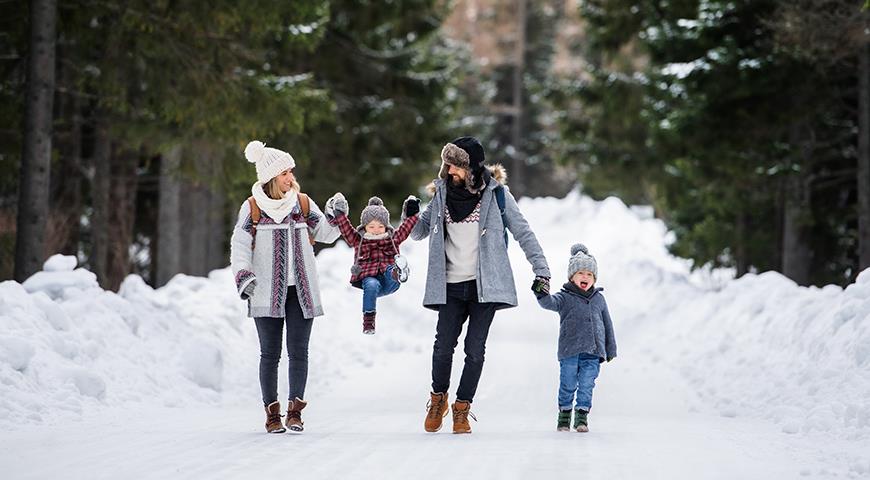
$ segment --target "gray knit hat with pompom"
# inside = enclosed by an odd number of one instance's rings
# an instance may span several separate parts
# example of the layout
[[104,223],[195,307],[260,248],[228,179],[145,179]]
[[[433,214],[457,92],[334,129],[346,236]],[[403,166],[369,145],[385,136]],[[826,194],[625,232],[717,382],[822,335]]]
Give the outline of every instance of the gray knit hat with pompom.
[[382,200],[379,197],[375,196],[370,198],[367,206],[361,211],[361,227],[364,228],[369,223],[374,220],[378,221],[390,230],[390,216],[389,211],[385,208]]
[[598,276],[596,259],[588,253],[588,248],[584,245],[579,243],[571,246],[571,255],[568,266],[568,277],[569,281],[578,271],[588,271],[592,273],[597,280]]

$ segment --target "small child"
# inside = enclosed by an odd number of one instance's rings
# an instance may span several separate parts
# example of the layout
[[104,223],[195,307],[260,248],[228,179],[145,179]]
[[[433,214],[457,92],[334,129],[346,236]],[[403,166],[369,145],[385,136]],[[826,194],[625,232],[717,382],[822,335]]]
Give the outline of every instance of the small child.
[[337,193],[327,203],[327,218],[331,217],[330,223],[338,226],[345,241],[354,249],[355,262],[351,270],[351,285],[363,290],[363,334],[375,334],[376,299],[396,292],[400,288],[399,269],[406,269],[408,265],[396,265],[395,256],[399,254],[398,246],[407,238],[418,219],[420,200],[410,195],[403,203],[403,220],[398,229],[394,230],[390,223],[390,214],[379,197],[372,197],[361,213],[361,224],[355,229],[347,218],[348,204],[342,193]]
[[607,305],[602,292],[604,288],[596,288],[597,268],[596,258],[588,254],[588,248],[581,244],[575,244],[572,248],[568,268],[568,281],[560,292],[550,295],[546,287],[536,289],[535,294],[542,308],[558,312],[560,317],[560,331],[558,345],[558,357],[560,364],[560,385],[558,399],[559,411],[557,423],[557,431],[569,431],[571,424],[571,412],[574,408],[573,428],[580,432],[588,432],[588,415],[591,408],[593,388],[599,373],[600,363],[615,358],[617,350],[613,327]]

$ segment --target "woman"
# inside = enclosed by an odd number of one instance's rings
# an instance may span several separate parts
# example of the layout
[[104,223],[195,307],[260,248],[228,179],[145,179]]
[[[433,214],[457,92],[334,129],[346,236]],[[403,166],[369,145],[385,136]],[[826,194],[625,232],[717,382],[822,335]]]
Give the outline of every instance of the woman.
[[315,202],[302,193],[294,175],[295,162],[291,155],[280,150],[266,147],[261,141],[251,141],[245,149],[246,159],[256,165],[257,181],[252,187],[252,196],[242,203],[231,240],[231,267],[240,297],[248,301],[248,316],[255,318],[260,346],[259,378],[266,415],[266,432],[283,433],[285,429],[281,422],[281,407],[278,400],[277,383],[283,326],[287,325],[286,340],[289,364],[289,394],[285,425],[293,432],[302,432],[301,410],[308,404],[303,400],[308,368],[308,345],[314,316],[323,315],[313,248],[313,242],[332,243],[340,236],[339,228],[329,224]]

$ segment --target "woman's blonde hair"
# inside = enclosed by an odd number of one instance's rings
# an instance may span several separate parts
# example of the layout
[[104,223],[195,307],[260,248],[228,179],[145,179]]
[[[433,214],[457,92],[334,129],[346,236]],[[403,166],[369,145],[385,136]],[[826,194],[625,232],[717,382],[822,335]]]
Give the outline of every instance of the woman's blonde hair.
[[[268,197],[278,200],[284,197],[284,194],[278,184],[277,177],[273,177],[268,183],[263,186],[264,191]],[[293,182],[291,186],[291,191],[298,193],[302,190],[298,182],[294,178]]]

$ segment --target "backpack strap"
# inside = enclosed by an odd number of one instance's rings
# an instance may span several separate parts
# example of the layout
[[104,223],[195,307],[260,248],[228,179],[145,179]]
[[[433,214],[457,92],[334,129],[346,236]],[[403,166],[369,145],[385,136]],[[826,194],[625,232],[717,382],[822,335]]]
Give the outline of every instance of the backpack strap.
[[[252,249],[254,245],[256,237],[256,228],[259,222],[261,215],[261,211],[256,202],[253,196],[248,198],[248,202],[250,206],[252,226],[251,230],[252,240]],[[308,195],[299,192],[298,199],[303,216],[307,219],[310,213],[310,203]],[[314,236],[309,229],[309,241],[313,247],[315,243]]]
[[297,195],[303,216],[307,218],[310,212],[310,199],[308,195],[300,192]]
[[250,196],[248,199],[252,224],[251,230],[252,242],[252,250],[255,244],[256,234],[256,229],[259,222],[261,216],[261,212],[258,206],[254,197]]
[[[302,213],[303,217],[307,220],[309,216],[310,212],[310,199],[308,195],[300,192],[297,196],[298,200]],[[312,246],[315,244],[314,234],[309,230],[309,241]]]
[[507,232],[506,222],[505,217],[505,194],[503,185],[499,184],[494,190],[495,195],[502,219],[504,227],[503,235],[506,247],[507,247],[509,238]]

